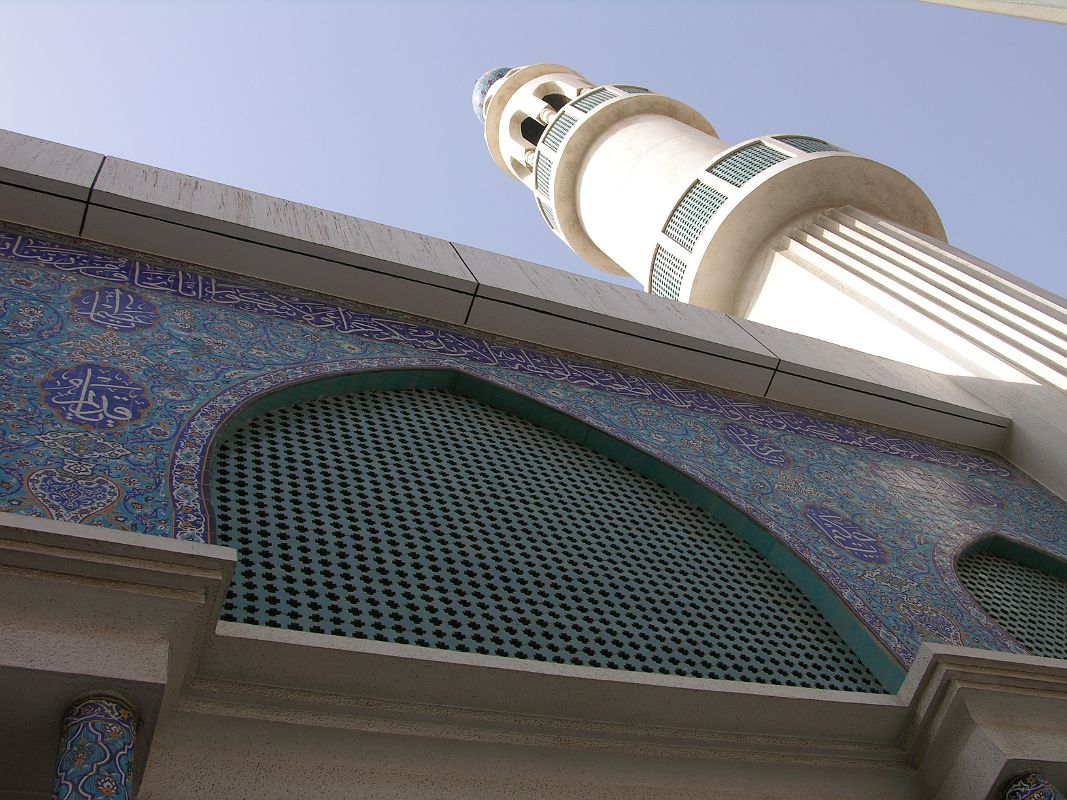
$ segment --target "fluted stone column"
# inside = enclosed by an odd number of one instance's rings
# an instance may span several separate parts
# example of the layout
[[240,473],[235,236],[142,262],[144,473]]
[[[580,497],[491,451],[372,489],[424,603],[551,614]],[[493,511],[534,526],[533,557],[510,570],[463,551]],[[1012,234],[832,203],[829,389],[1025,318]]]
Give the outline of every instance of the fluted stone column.
[[1064,800],[1063,795],[1039,772],[1033,771],[1018,775],[1010,780],[1006,786],[1003,796],[1005,800]]
[[71,706],[63,720],[59,757],[52,800],[97,800],[101,798],[128,800],[133,797],[132,784],[133,757],[137,728],[137,720],[131,708],[123,701],[114,697],[103,695],[80,700]]

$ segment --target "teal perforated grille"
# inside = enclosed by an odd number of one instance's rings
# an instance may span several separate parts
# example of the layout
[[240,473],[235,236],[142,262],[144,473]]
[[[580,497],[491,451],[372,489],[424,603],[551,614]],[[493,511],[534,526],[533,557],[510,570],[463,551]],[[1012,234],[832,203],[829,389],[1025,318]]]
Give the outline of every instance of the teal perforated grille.
[[553,229],[557,229],[557,223],[554,211],[551,206],[548,205],[540,200],[537,200],[538,207],[549,226]]
[[714,189],[700,182],[696,182],[686,193],[670,216],[663,231],[667,236],[691,252],[696,242],[711,218],[728,198]]
[[584,94],[570,104],[574,108],[587,113],[591,111],[599,105],[618,96],[618,95],[603,88],[599,88]]
[[569,131],[578,120],[574,117],[570,116],[565,113],[561,113],[553,122],[547,130],[541,140],[542,145],[556,152],[559,146]]
[[553,162],[542,153],[538,153],[536,161],[535,180],[535,188],[545,196],[550,196]]
[[786,136],[788,137],[776,137],[778,140],[783,142],[807,153],[823,152],[828,151],[840,151],[842,148],[835,146],[824,141],[809,137]]
[[650,292],[656,295],[679,300],[682,282],[685,274],[686,266],[684,261],[658,245],[655,252],[650,275]]
[[876,692],[883,690],[812,604],[784,575],[715,518],[675,493],[608,458],[558,434],[467,397],[440,390],[402,390],[330,396],[264,413],[234,432],[217,453],[215,494],[218,540],[239,549],[239,568],[225,606],[225,620],[493,655],[648,672]]
[[962,583],[992,618],[1035,655],[1057,658],[1067,658],[1067,581],[999,554],[973,551],[962,554],[957,565],[957,572]]
[[731,154],[709,167],[707,171],[713,175],[735,186],[739,187],[756,175],[789,157],[785,154],[758,141]]

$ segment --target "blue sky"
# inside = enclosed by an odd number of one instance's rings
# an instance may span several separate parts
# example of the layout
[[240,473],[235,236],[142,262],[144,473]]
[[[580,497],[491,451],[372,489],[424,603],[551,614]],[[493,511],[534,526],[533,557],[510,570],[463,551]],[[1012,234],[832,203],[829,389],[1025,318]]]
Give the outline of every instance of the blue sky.
[[488,68],[552,61],[569,65],[595,82],[637,83],[677,97],[704,113],[728,142],[768,133],[801,132],[819,136],[897,168],[925,189],[942,215],[951,242],[971,253],[1066,296],[1067,270],[1061,242],[1067,219],[1067,152],[1063,144],[1067,123],[1067,27],[902,0],[675,2],[345,2],[69,2],[0,0],[5,32],[5,83],[1,127],[284,197],[598,277],[546,229],[527,190],[497,170],[486,150],[468,98],[474,80]]

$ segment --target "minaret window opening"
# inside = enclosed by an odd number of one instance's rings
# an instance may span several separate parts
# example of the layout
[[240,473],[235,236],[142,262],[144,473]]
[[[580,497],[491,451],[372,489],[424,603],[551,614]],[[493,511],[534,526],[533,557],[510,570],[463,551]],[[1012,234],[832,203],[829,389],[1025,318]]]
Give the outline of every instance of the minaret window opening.
[[[221,442],[216,455],[213,500],[218,541],[239,550],[239,567],[224,607],[224,620],[488,655],[652,673],[880,693],[885,690],[809,599],[784,574],[730,527],[735,524],[582,443],[603,440],[618,455],[621,444],[545,407],[466,376],[430,371],[354,375],[346,386],[368,390],[319,396],[306,384],[293,390],[293,405],[274,395]],[[645,468],[634,450],[626,459],[650,474],[662,473],[663,465],[646,456]],[[499,401],[548,428],[488,404]],[[720,508],[722,501],[708,494],[707,508]]]
[[535,118],[529,117],[525,117],[520,124],[520,130],[523,137],[527,142],[534,146],[538,144],[547,127]]
[[571,100],[564,95],[557,93],[551,93],[546,95],[542,98],[546,104],[550,106],[557,112],[563,108]]

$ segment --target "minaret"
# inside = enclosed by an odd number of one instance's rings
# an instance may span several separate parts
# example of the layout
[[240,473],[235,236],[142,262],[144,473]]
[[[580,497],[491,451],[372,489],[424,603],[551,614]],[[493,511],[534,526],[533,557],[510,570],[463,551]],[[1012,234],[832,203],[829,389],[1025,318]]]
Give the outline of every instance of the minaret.
[[484,123],[486,144],[500,169],[529,187],[548,226],[588,263],[611,274],[632,276],[647,291],[946,373],[1067,386],[1067,312],[1061,300],[948,246],[940,217],[920,187],[896,170],[811,135],[793,133],[765,135],[733,144],[722,141],[706,118],[685,104],[639,85],[594,84],[564,65],[540,64],[488,72],[474,85],[474,111]]

